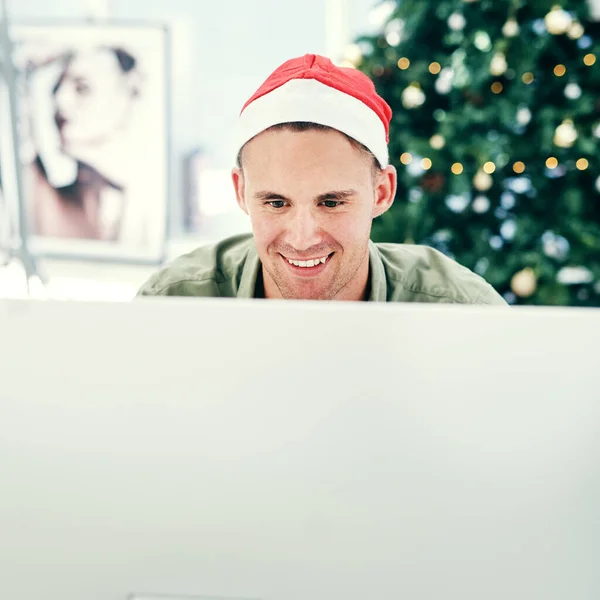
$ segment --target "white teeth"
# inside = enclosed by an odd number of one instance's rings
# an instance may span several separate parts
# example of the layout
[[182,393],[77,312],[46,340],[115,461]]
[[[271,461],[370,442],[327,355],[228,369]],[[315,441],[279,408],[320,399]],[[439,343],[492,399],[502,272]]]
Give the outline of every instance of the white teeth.
[[323,265],[327,261],[328,257],[322,257],[324,258],[315,259],[307,261],[296,261],[287,259],[290,264],[300,267],[307,268],[313,267],[318,265],[322,263]]

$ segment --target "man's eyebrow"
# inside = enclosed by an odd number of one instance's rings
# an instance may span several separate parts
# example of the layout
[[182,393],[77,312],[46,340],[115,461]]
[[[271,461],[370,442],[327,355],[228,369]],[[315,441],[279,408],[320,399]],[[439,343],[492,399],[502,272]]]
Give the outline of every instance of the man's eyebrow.
[[285,196],[276,192],[270,191],[260,191],[255,193],[254,196],[257,200],[271,200],[275,199],[282,200],[289,200]]
[[[345,190],[334,190],[326,192],[317,196],[316,200],[320,202],[328,200],[333,200],[340,201],[357,195],[356,190],[350,189]],[[254,197],[258,200],[264,201],[267,200],[284,200],[289,201],[289,198],[282,194],[272,191],[267,190],[254,193]]]
[[352,189],[348,189],[346,190],[338,190],[330,191],[326,193],[319,195],[317,198],[318,201],[335,200],[343,200],[353,196],[357,196],[357,191]]

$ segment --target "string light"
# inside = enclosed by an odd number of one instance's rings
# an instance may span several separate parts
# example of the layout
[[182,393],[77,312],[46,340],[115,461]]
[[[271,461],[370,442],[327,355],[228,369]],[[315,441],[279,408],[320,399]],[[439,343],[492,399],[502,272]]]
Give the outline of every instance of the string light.
[[398,60],[398,67],[403,70],[407,70],[410,66],[410,61],[407,57],[403,57]]
[[576,165],[578,169],[582,171],[587,169],[589,166],[589,162],[586,158],[582,158],[577,161]]
[[499,82],[494,82],[491,87],[491,91],[495,94],[500,94],[503,90],[503,85]]
[[554,74],[559,77],[560,77],[564,76],[566,72],[566,68],[564,65],[560,64],[554,68]]
[[584,57],[583,61],[586,66],[590,66],[594,65],[596,61],[596,57],[594,54],[590,53]]
[[429,70],[432,74],[436,75],[440,73],[441,69],[441,67],[440,63],[436,62],[432,62],[429,66]]
[[527,72],[523,74],[522,79],[523,82],[528,85],[534,82],[534,77],[533,73],[529,72]]
[[[487,177],[483,181],[483,177],[493,174],[498,167],[491,161],[487,161],[478,173],[480,179],[479,186],[488,181]],[[520,161],[516,161],[512,166],[513,171],[519,175],[525,172],[526,166],[524,162]],[[579,158],[576,163],[577,170],[583,171],[589,169],[589,160],[585,158]],[[451,168],[452,174],[459,175],[464,172],[464,166],[459,162],[455,162]],[[550,169],[558,168],[559,162],[556,157],[551,156],[546,161],[546,167]],[[401,155],[400,160],[403,164],[408,165],[413,162],[413,157],[410,153],[406,152]],[[421,169],[430,170],[432,167],[432,160],[428,158],[423,158],[420,162]]]

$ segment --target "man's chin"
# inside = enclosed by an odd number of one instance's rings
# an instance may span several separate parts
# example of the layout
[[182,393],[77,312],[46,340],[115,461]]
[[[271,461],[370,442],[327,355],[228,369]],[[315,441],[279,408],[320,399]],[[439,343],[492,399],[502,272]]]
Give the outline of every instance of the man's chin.
[[284,299],[294,300],[317,301],[327,301],[331,299],[322,293],[321,295],[305,295],[289,296]]
[[284,299],[297,300],[331,300],[331,288],[322,286],[306,285],[299,286],[286,284],[279,286],[280,291]]

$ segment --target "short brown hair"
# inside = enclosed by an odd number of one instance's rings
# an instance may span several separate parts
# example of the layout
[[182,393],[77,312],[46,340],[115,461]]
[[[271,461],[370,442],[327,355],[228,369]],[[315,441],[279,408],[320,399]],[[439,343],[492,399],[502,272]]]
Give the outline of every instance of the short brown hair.
[[[300,122],[287,122],[274,125],[264,131],[270,131],[287,130],[295,132],[316,131],[337,131],[343,135],[355,149],[372,160],[372,173],[374,178],[382,171],[381,167],[378,161],[372,152],[364,145],[346,134],[326,125],[310,122],[298,121]],[[245,144],[240,150],[237,157],[237,167],[242,169],[242,154]]]

